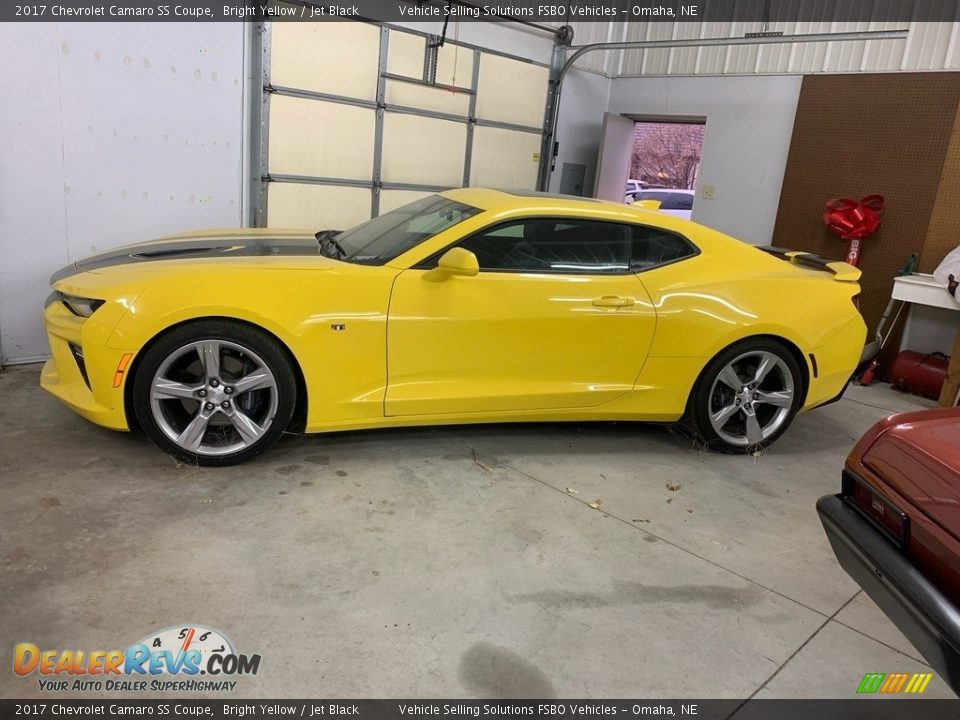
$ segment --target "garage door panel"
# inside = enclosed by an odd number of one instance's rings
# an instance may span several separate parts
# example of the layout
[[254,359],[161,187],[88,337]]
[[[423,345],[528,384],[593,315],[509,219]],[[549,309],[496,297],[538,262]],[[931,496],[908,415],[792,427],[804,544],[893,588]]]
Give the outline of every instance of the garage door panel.
[[382,160],[382,177],[385,182],[413,183],[443,186],[458,186],[462,185],[464,160],[466,145],[466,124],[462,123],[418,116],[387,112],[384,118]]
[[396,80],[387,80],[385,90],[385,99],[388,104],[446,113],[467,117],[469,110],[470,94],[452,92],[446,89],[423,86]]
[[[424,63],[427,50],[426,38],[406,32],[392,30],[389,35],[388,46],[387,71],[391,74],[421,80],[424,76]],[[443,46],[437,49],[435,80],[439,84],[469,87],[472,81],[474,53],[472,49],[446,41]]]
[[547,68],[489,54],[481,54],[476,112],[479,118],[539,128],[543,122],[549,73]]
[[359,22],[272,22],[270,73],[271,84],[374,101],[376,97],[379,61],[380,28]]
[[272,95],[270,102],[270,124],[268,166],[270,174],[282,174],[371,180],[373,165],[373,140],[375,136],[375,111],[355,106],[277,95]]
[[388,46],[387,70],[390,74],[419,79],[423,77],[424,60],[426,49],[426,37],[398,31],[389,31]]
[[[469,184],[530,189],[536,186],[540,134],[483,126],[483,121],[536,128],[542,125],[549,73],[545,67],[449,42],[435,49],[435,87],[424,83],[425,59],[432,51],[424,34],[362,22],[330,23],[270,23],[266,41],[268,82],[278,90],[267,95],[262,159],[267,173],[277,179],[263,187],[264,213],[257,216],[271,226],[348,227],[371,217],[373,189],[358,185],[380,180],[387,184],[444,188],[464,185],[464,167],[469,163]],[[378,212],[385,212],[430,194],[419,190],[381,189],[377,201]],[[379,83],[387,109],[378,111],[369,107],[376,102]],[[479,124],[468,126],[472,108]]]
[[268,185],[268,226],[344,230],[370,219],[371,190],[364,188],[275,182]]
[[540,135],[497,128],[479,126],[474,129],[474,141],[471,166],[470,185],[510,189],[534,189],[536,185],[540,146]]
[[447,85],[453,85],[461,87],[469,87],[472,83],[474,54],[472,49],[446,42],[438,51],[436,72],[435,76],[436,82]]
[[380,194],[379,213],[383,214],[399,207],[419,200],[432,194],[428,192],[401,190],[382,190]]

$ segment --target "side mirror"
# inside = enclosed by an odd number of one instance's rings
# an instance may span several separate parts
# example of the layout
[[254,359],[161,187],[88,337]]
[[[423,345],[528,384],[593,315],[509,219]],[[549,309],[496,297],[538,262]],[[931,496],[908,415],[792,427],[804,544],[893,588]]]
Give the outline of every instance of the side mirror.
[[432,281],[442,281],[452,276],[462,276],[466,277],[475,276],[479,273],[479,265],[476,256],[471,252],[462,248],[452,248],[441,256],[438,262],[438,266],[424,274],[423,278]]

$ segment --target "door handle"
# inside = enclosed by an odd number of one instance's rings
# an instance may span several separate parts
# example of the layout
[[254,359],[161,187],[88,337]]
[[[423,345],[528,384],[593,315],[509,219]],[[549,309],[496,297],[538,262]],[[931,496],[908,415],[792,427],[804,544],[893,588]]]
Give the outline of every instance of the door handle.
[[625,307],[634,305],[635,303],[633,298],[608,295],[597,298],[592,301],[592,305],[599,307]]

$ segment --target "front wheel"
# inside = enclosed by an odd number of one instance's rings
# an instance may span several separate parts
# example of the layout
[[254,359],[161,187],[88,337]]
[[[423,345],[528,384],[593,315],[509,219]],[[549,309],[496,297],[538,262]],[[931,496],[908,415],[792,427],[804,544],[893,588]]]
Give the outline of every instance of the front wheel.
[[709,448],[729,453],[744,453],[769,445],[787,429],[803,402],[803,376],[796,360],[782,344],[772,340],[758,339],[740,342],[724,350],[705,368],[692,392],[687,417],[688,423],[696,434]]
[[138,365],[133,386],[133,402],[137,420],[149,438],[162,449],[180,460],[201,465],[230,465],[243,462],[262,453],[276,442],[290,421],[296,402],[296,385],[293,368],[284,350],[271,336],[253,327],[238,322],[206,320],[179,327],[163,336],[149,348]]

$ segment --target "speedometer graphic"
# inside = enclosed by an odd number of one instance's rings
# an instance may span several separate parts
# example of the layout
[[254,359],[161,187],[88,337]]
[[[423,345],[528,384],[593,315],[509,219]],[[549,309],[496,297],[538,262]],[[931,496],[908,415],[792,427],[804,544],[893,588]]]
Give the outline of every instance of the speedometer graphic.
[[149,635],[140,641],[149,648],[151,652],[168,651],[176,655],[190,651],[198,651],[200,655],[200,661],[196,663],[199,667],[206,667],[210,656],[214,654],[227,655],[235,654],[233,645],[227,637],[219,631],[202,625],[184,625],[170,627]]

